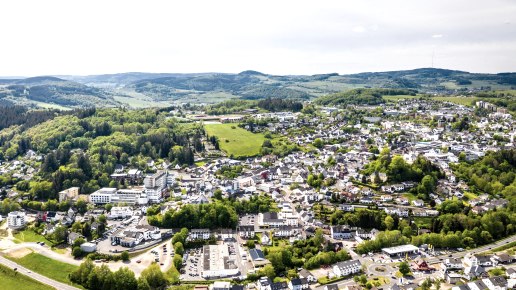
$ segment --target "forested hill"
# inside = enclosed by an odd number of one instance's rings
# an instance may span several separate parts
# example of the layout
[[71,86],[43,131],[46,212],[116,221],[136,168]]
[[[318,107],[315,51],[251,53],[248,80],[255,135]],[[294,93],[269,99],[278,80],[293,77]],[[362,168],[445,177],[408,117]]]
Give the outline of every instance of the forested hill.
[[4,80],[0,81],[0,104],[9,105],[17,104],[21,105],[48,104],[52,104],[56,107],[87,107],[96,106],[111,107],[119,105],[113,98],[109,92],[93,87],[87,86],[83,84],[54,77],[43,76],[33,78]]
[[236,74],[222,73],[193,73],[189,74],[173,73],[129,73],[83,76],[49,76],[24,79],[0,79],[0,104],[9,105],[17,104],[33,106],[74,108],[91,106],[102,107],[122,106],[131,107],[151,107],[168,106],[176,102],[205,103],[216,103],[230,99],[248,99],[285,98],[301,100],[307,100],[360,88],[376,88],[416,90],[420,93],[443,94],[458,94],[490,90],[506,90],[516,88],[516,73],[480,74],[453,70],[422,68],[413,70],[382,72],[371,72],[342,75],[334,73],[311,75],[272,75],[250,70]]

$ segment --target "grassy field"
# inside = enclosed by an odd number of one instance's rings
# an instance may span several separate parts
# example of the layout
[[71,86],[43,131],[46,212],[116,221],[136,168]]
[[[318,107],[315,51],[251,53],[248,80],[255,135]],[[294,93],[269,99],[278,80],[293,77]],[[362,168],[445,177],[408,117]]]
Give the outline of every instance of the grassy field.
[[[68,279],[68,274],[78,269],[78,266],[73,265],[54,260],[40,254],[35,253],[31,253],[21,258],[6,257],[21,265],[31,270],[40,274],[48,277],[55,280],[66,284],[73,285]],[[83,288],[79,285],[74,285],[76,287]]]
[[430,229],[432,224],[432,217],[413,217],[414,220],[416,224],[420,229],[422,228],[426,229]]
[[228,154],[228,156],[233,155],[234,157],[247,156],[253,156],[258,154],[265,139],[263,134],[255,134],[248,131],[237,126],[237,124],[206,124],[205,127],[207,134],[211,136],[218,136],[220,143],[220,148]]
[[433,100],[444,101],[446,101],[461,105],[470,106],[472,106],[477,100],[477,98],[473,97],[456,97],[449,96],[445,97],[432,97]]
[[47,245],[52,246],[53,244],[43,236],[39,235],[34,232],[30,230],[23,230],[25,231],[18,232],[14,234],[14,237],[22,242],[43,242]]
[[408,199],[411,204],[414,200],[418,199],[418,197],[411,193],[403,193],[402,196]]
[[41,283],[29,277],[28,277],[2,265],[0,265],[0,284],[2,290],[47,290],[56,289],[49,286]]
[[417,98],[421,97],[417,95],[416,96],[408,95],[385,95],[381,97],[387,101],[397,102],[398,100],[405,99],[411,99]]

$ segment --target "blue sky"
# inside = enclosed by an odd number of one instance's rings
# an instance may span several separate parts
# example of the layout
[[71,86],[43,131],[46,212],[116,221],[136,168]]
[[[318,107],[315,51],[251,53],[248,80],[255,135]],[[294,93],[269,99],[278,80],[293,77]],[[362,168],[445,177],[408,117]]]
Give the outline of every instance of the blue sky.
[[57,74],[97,74],[135,71],[148,72],[236,72],[251,69],[273,74],[311,74],[337,72],[342,74],[369,71],[382,71],[408,69],[432,66],[445,68],[479,72],[499,72],[516,71],[516,1],[507,0],[405,1],[394,0],[384,1],[180,1],[96,1],[30,1],[1,1],[0,34],[0,76],[27,76]]

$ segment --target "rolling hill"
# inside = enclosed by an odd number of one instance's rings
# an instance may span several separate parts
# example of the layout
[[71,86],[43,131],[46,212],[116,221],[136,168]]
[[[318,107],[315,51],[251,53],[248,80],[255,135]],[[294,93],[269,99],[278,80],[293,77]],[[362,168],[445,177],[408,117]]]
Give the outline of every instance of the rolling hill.
[[66,108],[97,106],[105,107],[116,106],[167,106],[178,102],[215,103],[233,98],[250,99],[275,98],[287,98],[307,100],[360,88],[414,89],[420,93],[441,94],[449,94],[485,90],[501,90],[514,89],[516,85],[516,73],[483,74],[452,70],[428,68],[409,70],[381,72],[370,72],[342,75],[335,73],[311,75],[272,75],[250,70],[236,74],[220,73],[194,73],[190,74],[174,73],[129,73],[81,76],[45,76],[29,78],[0,79],[0,104],[17,104],[29,106],[57,107]]

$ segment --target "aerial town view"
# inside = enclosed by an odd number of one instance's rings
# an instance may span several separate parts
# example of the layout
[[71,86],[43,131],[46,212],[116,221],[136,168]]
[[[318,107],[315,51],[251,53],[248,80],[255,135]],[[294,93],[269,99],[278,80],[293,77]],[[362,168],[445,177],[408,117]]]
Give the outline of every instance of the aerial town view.
[[371,289],[400,290],[516,290],[516,123],[516,2],[508,0],[478,1],[330,1],[326,2],[290,1],[269,2],[201,1],[193,3],[118,1],[95,1],[7,1],[1,5],[4,44],[0,52],[0,290],[64,289],[135,290],[348,290]]

